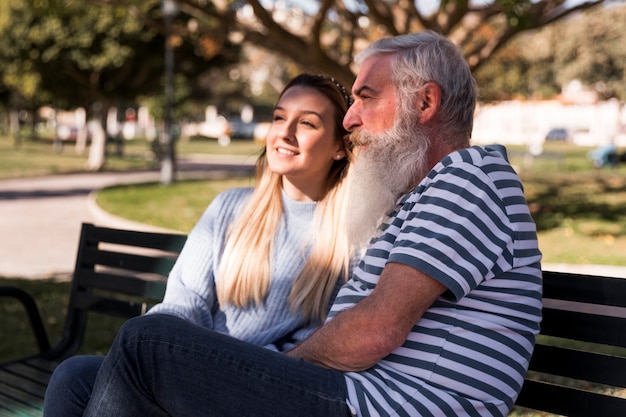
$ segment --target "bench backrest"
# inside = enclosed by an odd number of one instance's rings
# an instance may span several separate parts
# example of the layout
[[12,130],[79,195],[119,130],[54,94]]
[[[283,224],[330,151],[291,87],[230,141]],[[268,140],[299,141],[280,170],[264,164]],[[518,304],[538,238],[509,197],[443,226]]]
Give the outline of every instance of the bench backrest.
[[186,236],[181,234],[122,230],[100,227],[85,223],[82,227],[65,327],[60,342],[49,352],[48,357],[60,359],[73,355],[77,352],[82,342],[89,312],[94,312],[117,316],[123,318],[129,318],[142,314],[154,304],[162,300],[165,290],[167,276],[186,240]]
[[[543,291],[544,302],[541,332],[530,363],[530,370],[516,405],[568,416],[626,416],[626,398],[620,398],[609,394],[626,387],[626,279],[543,271],[544,280]],[[593,386],[593,391],[582,388]]]

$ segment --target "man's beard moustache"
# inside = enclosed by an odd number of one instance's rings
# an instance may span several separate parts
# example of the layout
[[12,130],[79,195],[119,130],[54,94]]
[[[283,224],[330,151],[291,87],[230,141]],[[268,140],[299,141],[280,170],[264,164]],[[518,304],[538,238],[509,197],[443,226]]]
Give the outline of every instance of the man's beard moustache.
[[355,132],[351,138],[356,145],[368,145],[357,150],[356,160],[349,170],[347,181],[347,217],[346,224],[348,236],[354,248],[362,250],[377,233],[377,229],[387,213],[393,210],[399,197],[406,193],[421,180],[426,173],[426,152],[428,148],[428,137],[411,122],[412,128],[403,128],[397,124],[389,130],[381,133]]

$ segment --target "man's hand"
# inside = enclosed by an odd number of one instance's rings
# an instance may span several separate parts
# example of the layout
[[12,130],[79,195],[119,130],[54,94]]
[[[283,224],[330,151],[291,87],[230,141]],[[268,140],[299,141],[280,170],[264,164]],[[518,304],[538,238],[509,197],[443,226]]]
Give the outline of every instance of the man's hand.
[[342,312],[287,354],[325,367],[342,371],[358,371],[368,369],[404,343],[410,331],[423,314],[446,289],[444,285],[415,269],[406,265],[397,263],[388,263],[385,268],[374,291],[370,295],[348,310]]

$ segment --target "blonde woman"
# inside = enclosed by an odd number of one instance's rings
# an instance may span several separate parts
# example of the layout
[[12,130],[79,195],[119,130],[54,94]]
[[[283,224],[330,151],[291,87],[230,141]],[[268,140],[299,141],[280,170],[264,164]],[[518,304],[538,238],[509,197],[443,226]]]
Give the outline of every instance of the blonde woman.
[[[256,187],[229,190],[216,197],[193,229],[170,275],[164,300],[147,313],[173,315],[208,329],[277,351],[287,351],[309,335],[322,324],[336,292],[348,276],[352,257],[349,242],[343,230],[344,185],[350,158],[350,147],[342,120],[352,100],[345,89],[333,78],[320,75],[301,74],[288,83],[279,97],[267,136],[265,149],[257,162]],[[46,394],[44,416],[65,416],[82,415],[103,357],[82,356],[67,360],[55,371]]]

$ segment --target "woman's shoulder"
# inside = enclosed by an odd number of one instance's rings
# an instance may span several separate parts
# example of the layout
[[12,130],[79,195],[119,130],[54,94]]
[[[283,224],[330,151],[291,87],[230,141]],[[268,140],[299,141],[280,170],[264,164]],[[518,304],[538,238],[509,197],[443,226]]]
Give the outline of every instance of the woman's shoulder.
[[214,199],[211,204],[213,206],[220,206],[218,207],[226,206],[230,207],[239,205],[246,201],[253,192],[255,188],[251,187],[244,187],[240,188],[234,188],[226,190],[217,195]]
[[253,188],[233,188],[222,192],[213,199],[205,210],[198,223],[205,224],[207,221],[211,223],[224,221],[229,222],[242,208],[254,190]]

